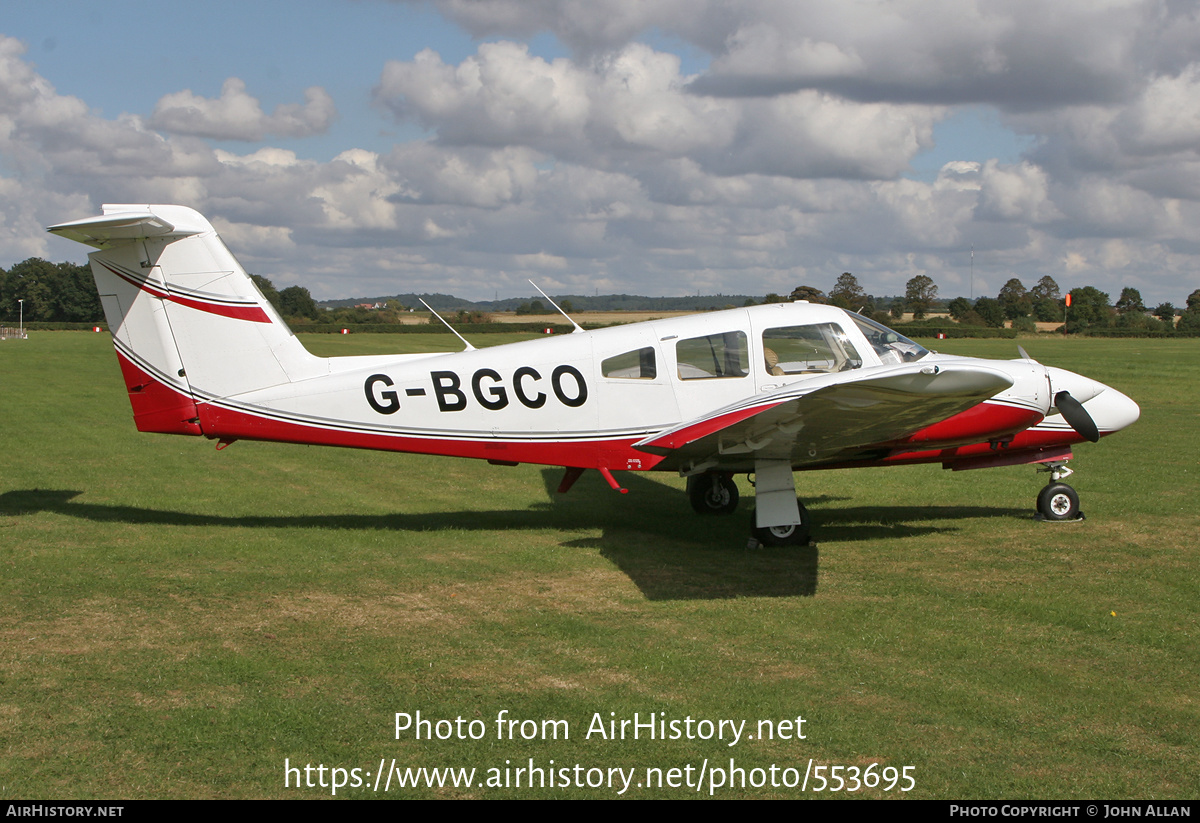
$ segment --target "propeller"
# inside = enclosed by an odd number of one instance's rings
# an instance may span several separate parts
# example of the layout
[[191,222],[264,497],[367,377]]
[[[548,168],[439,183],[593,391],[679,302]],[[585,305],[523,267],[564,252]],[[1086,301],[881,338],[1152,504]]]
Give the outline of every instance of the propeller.
[[1062,417],[1066,420],[1077,433],[1089,441],[1096,443],[1099,439],[1099,431],[1094,421],[1083,405],[1066,390],[1055,393],[1054,403]]

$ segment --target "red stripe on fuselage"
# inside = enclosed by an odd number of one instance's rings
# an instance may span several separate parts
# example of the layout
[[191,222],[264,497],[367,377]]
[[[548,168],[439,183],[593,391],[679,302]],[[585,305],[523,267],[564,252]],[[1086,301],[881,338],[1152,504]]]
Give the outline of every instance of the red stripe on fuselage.
[[492,439],[476,440],[391,435],[320,427],[273,419],[208,403],[200,403],[199,410],[201,425],[207,436],[225,439],[244,439],[356,448],[587,468],[604,468],[616,470],[649,470],[663,458],[632,449],[630,444],[640,441],[639,437],[605,440],[548,442]]

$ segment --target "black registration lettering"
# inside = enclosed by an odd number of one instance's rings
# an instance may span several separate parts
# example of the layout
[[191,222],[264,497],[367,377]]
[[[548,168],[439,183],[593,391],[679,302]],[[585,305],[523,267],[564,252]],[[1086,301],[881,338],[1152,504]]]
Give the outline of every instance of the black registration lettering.
[[430,372],[440,412],[465,410],[467,402],[465,394],[461,390],[461,385],[457,374],[447,371]]
[[[588,393],[586,384],[582,375],[578,370],[571,366],[565,365],[557,366],[552,375],[552,387],[555,394],[562,403],[571,407],[578,407],[583,405],[586,401]],[[576,393],[574,397],[569,397],[562,388],[562,379],[563,375],[571,375],[576,385]]]
[[534,409],[542,407],[546,401],[546,393],[540,392],[531,397],[527,394],[522,381],[524,377],[529,377],[536,381],[541,379],[540,374],[531,367],[521,367],[515,371],[513,380],[514,390],[521,403],[527,407]]
[[400,410],[400,403],[397,392],[392,390],[381,391],[376,394],[375,385],[380,383],[389,387],[394,385],[393,381],[387,376],[382,374],[375,374],[367,378],[364,385],[364,389],[367,401],[374,410],[382,414],[392,414]]
[[483,407],[490,410],[500,410],[508,405],[508,396],[503,386],[494,385],[487,388],[487,397],[480,382],[485,378],[497,383],[502,380],[500,374],[492,369],[480,369],[473,374],[472,381],[472,388],[474,396]]

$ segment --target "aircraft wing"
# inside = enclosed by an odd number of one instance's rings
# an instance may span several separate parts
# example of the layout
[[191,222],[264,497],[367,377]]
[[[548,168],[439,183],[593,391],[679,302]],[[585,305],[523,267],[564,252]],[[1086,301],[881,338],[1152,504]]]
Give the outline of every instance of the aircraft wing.
[[633,444],[636,449],[665,457],[657,468],[691,469],[703,467],[736,471],[752,470],[755,459],[789,459],[794,467],[837,462],[884,450],[922,429],[972,407],[1014,384],[1006,373],[977,364],[915,363],[892,367],[881,367],[819,376],[751,397]]

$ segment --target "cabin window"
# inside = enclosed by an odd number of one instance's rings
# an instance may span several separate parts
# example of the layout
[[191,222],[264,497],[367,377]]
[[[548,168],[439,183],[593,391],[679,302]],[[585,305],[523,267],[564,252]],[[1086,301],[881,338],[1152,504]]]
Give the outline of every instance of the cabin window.
[[681,340],[676,345],[679,379],[684,380],[742,377],[748,375],[749,363],[747,336],[741,330],[723,333]]
[[655,351],[651,346],[623,353],[603,360],[601,366],[602,375],[607,378],[632,379],[654,379],[657,375]]
[[834,323],[816,324],[767,329],[762,335],[764,351],[764,367],[767,373],[774,376],[836,372],[861,367],[862,359],[842,328]]

